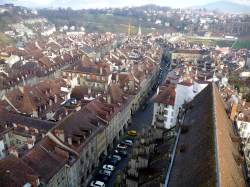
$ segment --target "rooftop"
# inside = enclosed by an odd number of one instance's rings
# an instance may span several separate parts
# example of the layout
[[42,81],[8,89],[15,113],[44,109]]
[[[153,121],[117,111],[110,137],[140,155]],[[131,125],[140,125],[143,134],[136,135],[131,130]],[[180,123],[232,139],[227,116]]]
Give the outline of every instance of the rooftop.
[[10,187],[23,186],[27,183],[29,183],[33,185],[36,185],[36,181],[38,178],[33,169],[31,168],[24,162],[20,159],[12,155],[10,155],[5,158],[6,159],[0,160],[0,186],[6,186]]
[[175,86],[171,84],[166,83],[164,86],[161,86],[158,94],[153,100],[155,101],[153,102],[174,106],[175,102],[176,93],[175,90]]
[[51,177],[53,177],[67,162],[69,157],[68,152],[65,151],[58,146],[47,137],[45,137],[41,142],[37,144],[34,148],[23,157],[24,162],[35,171],[38,173],[41,180],[47,183]]
[[30,127],[43,131],[47,132],[48,131],[53,127],[55,126],[55,123],[49,121],[43,120],[41,120],[25,116],[18,114],[14,114],[9,112],[1,111],[0,114],[0,122],[5,123],[12,123],[24,125],[28,127]]
[[[187,112],[185,117],[183,126],[184,126],[188,129],[186,133],[181,133],[177,148],[175,159],[169,182],[169,186],[197,186],[198,183],[201,186],[216,186],[219,182],[219,186],[245,186],[244,178],[241,169],[241,165],[236,161],[239,156],[239,153],[237,149],[237,143],[232,141],[232,137],[235,136],[232,127],[233,127],[227,116],[224,106],[224,104],[217,89],[214,85],[210,84],[201,93],[197,95],[191,103],[191,107]],[[215,136],[217,142],[215,144]],[[216,120],[214,123],[214,117]]]

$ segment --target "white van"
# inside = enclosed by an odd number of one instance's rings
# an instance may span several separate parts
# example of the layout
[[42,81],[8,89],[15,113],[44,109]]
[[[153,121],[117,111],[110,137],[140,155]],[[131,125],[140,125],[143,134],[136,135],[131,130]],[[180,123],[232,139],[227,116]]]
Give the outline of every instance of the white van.
[[91,187],[105,187],[105,183],[100,181],[92,181],[90,184]]

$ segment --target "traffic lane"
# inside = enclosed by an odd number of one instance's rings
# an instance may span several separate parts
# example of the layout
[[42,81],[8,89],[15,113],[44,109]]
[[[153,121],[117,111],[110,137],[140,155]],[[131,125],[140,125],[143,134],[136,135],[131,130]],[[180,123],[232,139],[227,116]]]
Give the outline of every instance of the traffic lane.
[[150,100],[145,110],[139,109],[140,110],[136,112],[135,115],[132,120],[132,124],[128,127],[128,130],[136,130],[137,132],[141,132],[143,128],[147,127],[147,126],[151,125],[153,117],[153,102],[151,101]]

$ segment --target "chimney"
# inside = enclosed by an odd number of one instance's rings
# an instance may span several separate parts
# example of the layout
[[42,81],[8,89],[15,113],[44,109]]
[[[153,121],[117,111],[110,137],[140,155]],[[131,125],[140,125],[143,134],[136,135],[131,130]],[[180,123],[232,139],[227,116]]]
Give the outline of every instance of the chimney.
[[28,149],[32,149],[34,145],[34,143],[32,139],[28,139],[27,141],[27,145]]
[[68,144],[71,145],[72,145],[72,137],[68,137]]
[[55,129],[55,134],[63,143],[65,141],[64,132],[62,129]]
[[107,103],[110,104],[111,104],[111,97],[108,93],[107,98]]
[[10,146],[8,152],[9,150],[9,154],[11,154],[17,157],[18,159],[18,153],[15,146],[11,146],[11,148]]
[[53,104],[51,98],[49,101],[49,106],[53,106],[51,105]]
[[119,74],[117,72],[116,77],[116,83],[118,83],[119,79]]
[[88,95],[90,95],[92,91],[90,86],[89,88],[88,86]]
[[103,73],[103,67],[100,67],[100,75],[104,74]]
[[242,99],[242,106],[244,107],[246,103],[246,102],[245,98],[243,101]]
[[54,95],[54,101],[56,104],[58,100],[57,95]]

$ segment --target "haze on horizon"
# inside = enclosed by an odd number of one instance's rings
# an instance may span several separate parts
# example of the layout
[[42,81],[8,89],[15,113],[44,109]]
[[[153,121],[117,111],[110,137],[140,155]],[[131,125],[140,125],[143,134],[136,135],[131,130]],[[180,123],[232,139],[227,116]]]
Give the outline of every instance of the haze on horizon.
[[[196,6],[204,5],[206,4],[215,2],[221,0],[174,0],[176,1],[168,0],[0,0],[0,4],[10,3],[14,3],[16,5],[20,5],[30,7],[55,7],[53,8],[60,7],[70,7],[74,9],[91,8],[97,8],[118,7],[123,7],[128,6],[126,7],[139,6],[149,4],[154,4],[162,6],[169,6],[175,8],[182,8]],[[245,4],[250,5],[250,0],[222,0],[225,1],[232,2],[241,4]]]

